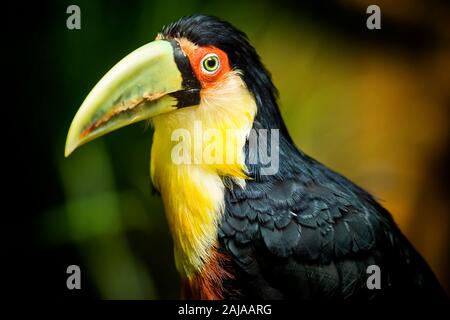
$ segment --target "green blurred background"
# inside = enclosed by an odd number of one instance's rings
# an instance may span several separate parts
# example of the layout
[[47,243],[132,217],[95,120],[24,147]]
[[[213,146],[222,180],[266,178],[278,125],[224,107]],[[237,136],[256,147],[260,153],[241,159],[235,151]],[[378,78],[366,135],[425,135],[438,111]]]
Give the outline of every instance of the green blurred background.
[[[15,99],[25,106],[17,117],[9,118],[17,148],[17,161],[25,175],[24,180],[12,182],[10,187],[23,195],[6,233],[13,255],[28,261],[17,269],[21,274],[22,283],[12,272],[10,278],[18,291],[30,290],[23,286],[32,280],[40,294],[52,297],[79,297],[123,299],[173,299],[179,297],[178,276],[174,267],[172,245],[160,198],[152,192],[149,176],[149,154],[153,132],[143,124],[128,127],[80,148],[68,160],[63,157],[65,139],[71,120],[86,95],[107,70],[129,52],[153,39],[162,26],[182,16],[197,13],[213,14],[231,22],[246,33],[269,69],[280,92],[280,106],[288,127],[297,145],[310,155],[345,175],[371,192],[389,209],[402,229],[428,261],[445,287],[449,289],[449,198],[448,165],[450,158],[449,128],[450,94],[450,42],[449,3],[441,1],[376,1],[382,12],[382,30],[369,31],[366,27],[366,8],[372,1],[337,1],[294,4],[284,0],[272,1],[173,1],[164,0],[128,1],[84,1],[78,0],[19,5],[6,13],[16,19],[8,25],[8,32],[15,32],[21,24],[23,31],[19,36],[11,36],[11,46],[24,45],[26,49],[20,53],[24,87]],[[82,269],[82,290],[76,292],[65,289],[66,266],[77,263]],[[66,29],[66,9],[71,3],[81,7],[81,30]],[[35,273],[26,271],[30,264]]]

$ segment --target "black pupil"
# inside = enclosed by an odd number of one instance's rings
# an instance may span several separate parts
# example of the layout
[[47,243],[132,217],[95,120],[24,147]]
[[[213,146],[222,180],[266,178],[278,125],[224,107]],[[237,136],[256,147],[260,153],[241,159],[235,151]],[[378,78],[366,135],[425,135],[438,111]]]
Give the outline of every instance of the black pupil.
[[206,65],[208,69],[212,69],[216,67],[216,60],[213,58],[208,58],[206,62]]

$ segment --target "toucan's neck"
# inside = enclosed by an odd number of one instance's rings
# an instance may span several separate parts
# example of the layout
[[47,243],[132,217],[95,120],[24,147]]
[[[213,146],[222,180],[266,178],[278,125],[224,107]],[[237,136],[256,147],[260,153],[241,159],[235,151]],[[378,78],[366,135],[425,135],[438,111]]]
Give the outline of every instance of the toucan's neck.
[[223,177],[230,177],[239,185],[245,185],[246,172],[244,150],[247,136],[254,121],[256,110],[255,100],[242,81],[238,73],[231,75],[216,92],[210,95],[204,92],[199,106],[181,109],[174,112],[154,117],[154,133],[151,157],[151,174],[154,185],[160,191],[171,230],[175,248],[176,267],[183,276],[191,278],[197,275],[207,263],[217,238],[219,224],[223,210],[225,188]]

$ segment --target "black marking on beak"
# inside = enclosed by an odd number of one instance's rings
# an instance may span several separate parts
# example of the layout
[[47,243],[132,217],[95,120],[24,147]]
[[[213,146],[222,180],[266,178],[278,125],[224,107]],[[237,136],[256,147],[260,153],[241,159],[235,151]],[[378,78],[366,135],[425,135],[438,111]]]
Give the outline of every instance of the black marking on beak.
[[175,62],[182,76],[182,82],[183,90],[171,93],[170,95],[177,98],[178,102],[177,107],[181,108],[186,107],[197,105],[200,103],[200,92],[201,86],[192,69],[189,59],[180,46],[178,42],[174,39],[165,39],[170,42],[173,48]]

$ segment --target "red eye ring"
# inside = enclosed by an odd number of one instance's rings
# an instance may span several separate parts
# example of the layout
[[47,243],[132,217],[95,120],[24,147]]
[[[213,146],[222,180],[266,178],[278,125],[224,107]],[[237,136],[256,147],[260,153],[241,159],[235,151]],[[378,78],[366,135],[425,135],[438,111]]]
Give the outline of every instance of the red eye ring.
[[185,40],[180,41],[180,46],[188,57],[193,71],[196,77],[200,83],[202,88],[208,88],[216,86],[227,73],[231,71],[231,69],[227,54],[219,48],[212,46],[195,46]]

